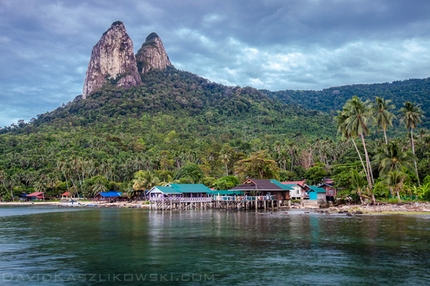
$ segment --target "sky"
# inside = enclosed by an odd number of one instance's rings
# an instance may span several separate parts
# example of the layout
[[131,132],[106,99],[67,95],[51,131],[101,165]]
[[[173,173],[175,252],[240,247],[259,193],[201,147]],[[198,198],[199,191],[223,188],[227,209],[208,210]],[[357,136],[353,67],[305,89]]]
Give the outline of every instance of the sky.
[[315,90],[344,85],[389,82],[414,78],[430,78],[430,1],[426,0],[188,0],[175,1],[167,0],[0,0],[0,127],[9,126],[21,119],[27,122],[38,115],[51,111],[81,94],[86,72],[92,49],[106,30],[117,20],[122,21],[134,43],[136,53],[150,32],[156,32],[162,40],[172,64],[178,69],[193,73],[217,83],[233,86],[247,86],[274,91],[281,90]]

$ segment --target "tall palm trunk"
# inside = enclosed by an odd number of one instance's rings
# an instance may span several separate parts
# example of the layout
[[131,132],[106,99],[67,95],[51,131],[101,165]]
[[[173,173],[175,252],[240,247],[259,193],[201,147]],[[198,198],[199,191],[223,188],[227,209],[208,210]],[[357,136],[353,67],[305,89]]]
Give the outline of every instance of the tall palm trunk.
[[388,145],[388,140],[387,136],[386,131],[384,128],[383,130],[385,142],[386,145]]
[[366,178],[368,177],[367,170],[367,168],[366,168],[360,152],[353,137],[351,137],[351,141],[352,141],[358,155],[363,168],[363,170],[366,176]]
[[371,194],[372,199],[372,203],[375,204],[376,202],[376,200],[373,191],[373,181],[374,183],[372,169],[370,164],[370,160],[368,154],[363,134],[360,134],[362,141],[365,155],[367,170],[368,171],[367,178],[368,183],[369,191]]
[[415,156],[415,149],[413,135],[413,128],[410,128],[411,143],[412,151],[412,152],[414,156],[414,165],[417,178],[418,182],[419,186],[420,185],[420,181],[417,167],[417,162]]

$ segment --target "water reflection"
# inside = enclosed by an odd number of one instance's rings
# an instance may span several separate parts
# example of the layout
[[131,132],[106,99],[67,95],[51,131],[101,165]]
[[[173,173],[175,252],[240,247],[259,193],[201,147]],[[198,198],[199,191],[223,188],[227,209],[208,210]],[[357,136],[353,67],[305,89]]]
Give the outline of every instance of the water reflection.
[[[206,275],[208,285],[305,284],[367,284],[424,284],[430,276],[426,270],[430,267],[428,236],[430,225],[429,217],[385,216],[368,216],[354,217],[308,214],[219,211],[186,211],[162,212],[134,209],[95,209],[90,211],[33,214],[26,216],[11,216],[6,219],[0,219],[0,254],[2,258],[0,264],[1,274],[16,275],[20,273],[31,275],[39,273],[49,274],[86,275],[92,273],[104,275],[125,274],[152,275],[165,285],[193,284],[191,280],[185,281],[181,275]],[[89,276],[71,284],[119,284],[109,280],[88,281]],[[165,281],[160,281],[163,274],[173,275]],[[21,281],[5,281],[15,285]],[[134,275],[130,284],[137,284]],[[202,282],[194,280],[195,284]]]

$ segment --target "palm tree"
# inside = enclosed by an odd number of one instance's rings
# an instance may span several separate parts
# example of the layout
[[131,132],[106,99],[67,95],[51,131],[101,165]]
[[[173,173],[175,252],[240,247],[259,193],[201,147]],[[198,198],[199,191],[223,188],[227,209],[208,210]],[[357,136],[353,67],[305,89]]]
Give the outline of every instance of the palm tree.
[[413,163],[416,157],[409,151],[403,151],[397,142],[391,142],[385,146],[380,152],[373,157],[375,163],[380,171],[380,177],[387,175],[390,171],[403,171],[404,168],[413,172]]
[[[413,135],[413,129],[415,129],[417,125],[421,122],[424,117],[423,112],[419,106],[415,104],[408,101],[404,103],[404,105],[401,109],[402,116],[401,121],[405,123],[406,128],[410,131],[410,135],[411,145],[413,155],[415,155],[415,149]],[[418,181],[419,185],[420,183],[416,160],[414,160],[414,161],[415,170]]]
[[392,192],[394,191],[395,192],[399,202],[401,201],[400,194],[400,192],[403,188],[403,183],[407,176],[406,174],[400,171],[395,170],[389,172],[386,177],[386,182]]
[[134,176],[133,185],[133,190],[136,192],[145,192],[145,190],[149,190],[160,183],[159,179],[153,172],[140,170],[141,171],[136,172]]
[[[7,185],[9,182],[9,178],[7,176],[6,172],[4,170],[0,170],[0,180],[3,186],[5,191],[7,191],[8,188]],[[14,200],[13,188],[11,186],[10,191],[10,193],[12,201]]]
[[363,168],[364,174],[365,172],[366,177],[368,176],[365,165],[360,152],[356,143],[354,139],[349,132],[346,127],[346,121],[347,117],[345,113],[341,111],[338,111],[338,115],[335,117],[336,123],[337,121],[338,132],[342,134],[342,136],[346,138],[347,139],[351,139],[359,158]]
[[229,170],[228,166],[230,162],[232,155],[233,150],[229,145],[225,144],[221,150],[219,155],[220,155],[221,160],[224,165],[225,169],[225,175],[228,176],[229,174]]
[[389,126],[392,126],[392,122],[396,117],[390,110],[394,109],[396,105],[392,104],[391,105],[391,100],[386,100],[382,98],[378,97],[375,98],[376,103],[377,104],[373,106],[373,115],[375,119],[377,127],[382,129],[384,134],[385,143],[388,144],[388,140],[387,138],[386,131]]
[[[373,176],[369,156],[367,150],[365,141],[365,137],[369,132],[368,126],[373,119],[371,112],[371,106],[368,101],[364,102],[360,100],[357,96],[353,96],[352,99],[348,100],[345,104],[342,111],[338,112],[338,116],[336,118],[338,124],[338,128],[347,138],[351,137],[352,138],[359,136],[363,144],[366,166],[361,159],[363,167],[368,183],[370,191],[373,187]],[[357,147],[356,146],[357,153],[360,154]],[[361,158],[361,154],[359,157]]]
[[352,169],[351,172],[351,186],[352,186],[354,191],[356,192],[360,199],[361,204],[364,204],[363,197],[363,190],[364,190],[366,185],[366,181],[363,177],[361,173],[359,173],[356,169]]

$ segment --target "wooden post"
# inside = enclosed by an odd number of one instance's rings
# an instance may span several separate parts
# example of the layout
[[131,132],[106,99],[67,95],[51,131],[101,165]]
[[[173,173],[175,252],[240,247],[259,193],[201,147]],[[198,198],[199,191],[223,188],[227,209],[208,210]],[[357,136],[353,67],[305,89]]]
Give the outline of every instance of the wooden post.
[[255,209],[257,212],[258,208],[258,198],[256,195],[255,200]]

